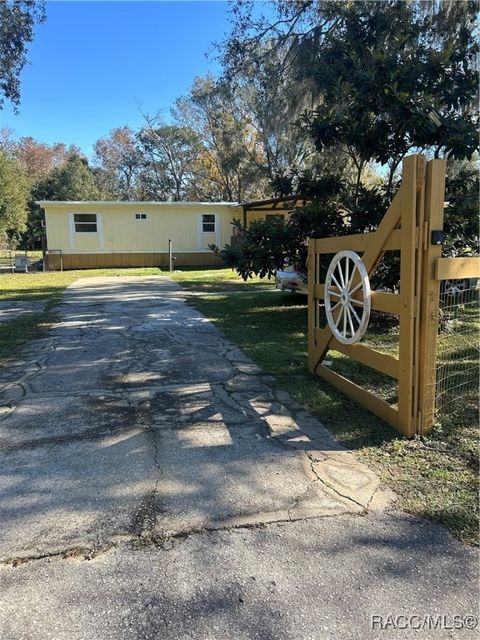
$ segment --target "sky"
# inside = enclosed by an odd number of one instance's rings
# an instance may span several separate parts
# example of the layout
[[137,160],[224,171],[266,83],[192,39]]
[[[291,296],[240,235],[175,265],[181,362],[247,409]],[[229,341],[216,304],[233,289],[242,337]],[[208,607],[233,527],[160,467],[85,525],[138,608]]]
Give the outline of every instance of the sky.
[[19,115],[15,115],[8,102],[0,113],[0,126],[12,129],[18,137],[29,136],[46,143],[62,142],[79,146],[88,157],[92,156],[94,142],[114,128],[125,125],[135,128],[142,124],[142,113],[155,114],[159,112],[167,119],[176,98],[186,94],[196,76],[219,72],[219,64],[215,59],[214,42],[222,40],[229,30],[227,2],[198,0],[192,1],[172,1],[82,1],[47,1],[47,22],[36,27],[35,37],[28,54],[29,62],[21,76],[21,99]]

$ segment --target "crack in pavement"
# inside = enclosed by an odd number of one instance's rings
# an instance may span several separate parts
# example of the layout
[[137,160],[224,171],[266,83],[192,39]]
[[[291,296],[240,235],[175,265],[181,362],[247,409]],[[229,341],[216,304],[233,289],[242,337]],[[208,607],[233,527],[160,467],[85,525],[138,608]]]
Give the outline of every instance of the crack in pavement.
[[157,497],[159,484],[162,478],[163,474],[160,464],[159,457],[159,449],[158,442],[155,431],[151,423],[146,427],[146,432],[150,435],[152,440],[154,453],[153,457],[154,465],[157,471],[157,477],[150,492],[144,498],[138,510],[133,514],[131,524],[131,530],[135,538],[142,538],[147,537],[152,534],[156,523],[157,508]]
[[[348,500],[352,502],[360,507],[365,511],[367,510],[367,506],[363,504],[351,496],[343,493],[336,487],[319,476],[314,466],[317,463],[307,451],[306,454],[310,461],[310,466],[312,473],[316,476],[316,480],[314,482],[318,481],[339,496]],[[377,487],[373,492],[372,496],[377,491],[379,487]],[[368,501],[370,502],[372,498]]]
[[117,534],[101,542],[89,544],[81,541],[65,547],[39,553],[28,553],[11,556],[0,559],[0,566],[16,568],[25,564],[48,559],[90,561],[114,549],[119,549],[123,546],[134,551],[140,552],[152,548],[160,549],[166,552],[174,550],[177,542],[181,542],[193,536],[202,536],[206,534],[224,531],[261,530],[266,529],[270,526],[282,525],[305,520],[315,520],[347,517],[352,518],[365,518],[366,512],[344,512],[337,514],[327,514],[297,517],[288,515],[274,519],[258,522],[241,522],[237,523],[233,521],[221,522],[199,527],[194,527],[181,531],[165,534],[150,534],[143,536],[133,535],[128,532]]

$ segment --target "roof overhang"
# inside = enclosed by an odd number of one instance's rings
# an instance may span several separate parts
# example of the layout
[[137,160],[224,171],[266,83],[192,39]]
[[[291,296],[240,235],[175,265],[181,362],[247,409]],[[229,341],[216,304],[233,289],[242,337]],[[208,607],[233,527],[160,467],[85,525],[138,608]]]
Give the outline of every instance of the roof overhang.
[[253,211],[279,211],[283,210],[290,211],[300,205],[303,206],[311,199],[301,194],[295,194],[295,195],[279,197],[265,200],[248,202],[243,204],[243,208],[244,212]]

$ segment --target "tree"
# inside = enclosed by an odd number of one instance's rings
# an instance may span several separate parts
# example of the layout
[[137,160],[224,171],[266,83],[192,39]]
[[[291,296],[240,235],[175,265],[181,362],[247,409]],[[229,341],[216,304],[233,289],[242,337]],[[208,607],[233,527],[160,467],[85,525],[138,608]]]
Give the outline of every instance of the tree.
[[448,163],[447,168],[446,191],[445,198],[446,202],[445,215],[445,236],[444,253],[455,256],[479,252],[479,229],[478,208],[479,182],[479,158],[477,156],[470,161],[466,160]]
[[297,229],[291,224],[281,219],[259,219],[252,222],[248,227],[244,227],[238,220],[233,221],[236,228],[236,244],[227,245],[222,249],[214,245],[208,247],[215,253],[220,255],[225,265],[236,269],[237,273],[246,281],[254,275],[271,278],[277,270],[281,269],[287,261],[291,264],[292,251],[293,247],[298,247]]
[[34,202],[38,200],[56,200],[60,201],[77,200],[93,200],[100,199],[102,195],[97,186],[94,174],[85,158],[73,152],[63,166],[55,168],[45,179],[32,188],[27,228],[22,238],[22,245],[26,248],[40,248],[43,233],[41,222],[43,215],[41,208]]
[[323,2],[324,16],[334,27],[326,34],[320,52],[309,34],[300,44],[298,73],[312,74],[312,84],[321,101],[317,107],[304,112],[301,123],[319,149],[335,147],[345,149],[357,168],[356,190],[360,187],[362,172],[369,162],[377,162],[390,167],[387,189],[391,193],[395,172],[403,157],[413,149],[430,150],[438,157],[442,153],[458,159],[471,157],[478,144],[478,118],[476,108],[478,80],[474,62],[479,49],[474,37],[474,11],[470,3],[429,3],[386,1],[381,3],[361,2],[351,3]]
[[12,157],[17,147],[17,142],[14,131],[10,128],[6,127],[0,127],[0,150],[4,152],[8,157]]
[[8,158],[3,151],[0,151],[0,243],[3,244],[10,240],[15,245],[19,234],[25,229],[27,217],[28,191],[28,181],[18,162],[12,158]]
[[144,166],[144,158],[134,132],[128,126],[112,129],[108,137],[99,139],[95,144],[95,158],[100,170],[97,178],[103,189],[113,197],[123,200],[130,200],[138,198],[138,184],[139,176]]
[[[251,2],[238,2],[234,8],[234,28],[223,48],[223,59],[228,77],[242,77],[255,63],[259,69],[281,54],[281,67],[290,84],[311,101],[296,122],[306,137],[314,144],[320,158],[333,151],[345,159],[336,170],[331,164],[326,175],[305,166],[294,175],[277,177],[271,182],[279,193],[294,190],[311,195],[313,203],[303,211],[293,215],[287,224],[299,224],[298,244],[289,252],[292,262],[301,253],[307,236],[370,231],[378,223],[394,190],[397,167],[406,153],[422,151],[432,156],[445,155],[455,159],[471,158],[478,145],[478,81],[476,65],[478,46],[474,35],[477,2],[426,1],[342,2],[326,0],[303,2],[276,2],[277,17],[254,17]],[[366,170],[371,172],[372,162],[387,167],[388,176],[383,187],[375,182],[368,187],[363,182]],[[446,229],[461,228],[450,207],[446,213]],[[343,168],[349,164],[354,167],[354,179],[350,180]],[[472,181],[464,174],[465,186],[471,194]],[[343,189],[334,186],[341,178]],[[293,107],[299,107],[293,92]],[[321,211],[329,212],[324,216],[315,214]]]
[[314,146],[309,138],[303,135],[300,129],[294,123],[302,108],[306,107],[305,96],[301,82],[293,83],[284,69],[283,49],[268,42],[258,46],[248,63],[243,66],[242,73],[237,74],[232,82],[237,96],[235,114],[245,119],[254,133],[256,144],[256,153],[252,159],[257,165],[261,175],[271,182],[280,176],[294,175],[302,169],[311,168],[317,160]]
[[193,190],[193,166],[202,150],[197,134],[189,127],[159,124],[158,118],[147,118],[147,126],[140,130],[138,138],[142,149],[147,158],[145,166],[147,170],[147,176],[142,177],[143,188],[150,190],[151,197],[154,199],[179,201],[188,199]]
[[254,17],[251,2],[239,2],[235,5],[232,35],[223,45],[223,60],[229,77],[241,75],[255,62],[262,67],[281,54],[281,72],[297,90],[293,94],[293,104],[298,106],[296,95],[308,95],[312,105],[304,110],[299,123],[321,154],[325,149],[335,148],[344,153],[356,166],[358,189],[364,168],[371,161],[391,165],[387,187],[391,191],[396,170],[403,156],[415,148],[430,151],[436,155],[448,154],[457,159],[471,157],[478,144],[478,117],[477,113],[478,85],[476,62],[478,47],[474,32],[478,7],[476,2],[425,1],[341,2],[334,0],[315,0],[295,3],[276,2],[277,17]]
[[33,41],[35,23],[43,23],[46,19],[45,8],[45,2],[41,0],[2,0],[0,6],[0,111],[6,99],[10,100],[17,112],[20,101],[20,74],[27,62],[27,45]]
[[70,200],[92,200],[99,199],[100,193],[95,181],[94,174],[85,158],[77,154],[72,154],[68,159],[64,166],[54,170],[42,187],[47,199],[63,201]]
[[198,194],[206,199],[241,201],[254,197],[261,197],[261,173],[259,169],[259,154],[254,132],[250,119],[240,112],[233,87],[226,82],[209,76],[196,79],[188,96],[177,100],[173,114],[176,120],[183,125],[195,131],[203,148],[192,168],[195,178],[195,184]]
[[54,169],[61,168],[66,164],[71,156],[80,154],[80,150],[73,145],[67,146],[63,143],[56,143],[51,145],[39,142],[31,137],[23,137],[16,141],[13,154],[18,160],[25,171],[33,187],[46,179],[47,179]]

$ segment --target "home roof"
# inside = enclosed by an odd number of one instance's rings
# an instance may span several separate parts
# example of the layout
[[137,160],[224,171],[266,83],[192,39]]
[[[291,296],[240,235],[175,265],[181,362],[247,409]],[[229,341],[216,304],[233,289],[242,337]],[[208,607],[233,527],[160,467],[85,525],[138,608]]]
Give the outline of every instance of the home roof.
[[45,207],[45,205],[52,206],[119,206],[127,208],[130,207],[145,207],[160,206],[166,208],[176,207],[178,206],[194,208],[203,207],[213,207],[226,206],[237,207],[242,205],[235,202],[191,202],[181,201],[177,202],[153,201],[66,201],[46,200],[36,201],[39,206]]

